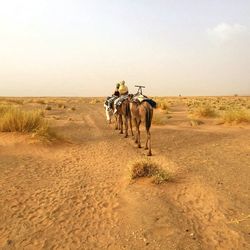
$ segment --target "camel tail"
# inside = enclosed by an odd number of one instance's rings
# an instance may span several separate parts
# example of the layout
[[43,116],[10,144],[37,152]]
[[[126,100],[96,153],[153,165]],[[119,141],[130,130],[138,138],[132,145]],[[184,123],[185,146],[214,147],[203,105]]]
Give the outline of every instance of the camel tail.
[[126,112],[125,110],[126,117],[130,117],[130,105],[128,103],[126,106]]
[[152,120],[152,113],[150,109],[151,108],[146,108],[146,124],[145,122],[146,126],[146,130],[148,131],[150,129]]

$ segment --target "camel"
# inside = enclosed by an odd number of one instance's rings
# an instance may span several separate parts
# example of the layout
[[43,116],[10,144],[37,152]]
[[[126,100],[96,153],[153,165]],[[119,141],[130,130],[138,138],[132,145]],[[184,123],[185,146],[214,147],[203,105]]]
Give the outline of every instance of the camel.
[[116,117],[115,118],[115,130],[121,129],[120,128],[118,122],[118,115],[116,114],[114,114],[114,103],[113,101],[110,108],[108,105],[104,104],[105,112],[108,123],[111,124],[112,122],[112,116]]
[[147,141],[146,139],[145,149],[148,150],[148,154],[146,155],[150,156],[152,155],[151,146],[151,136],[150,129],[152,121],[153,115],[153,109],[151,105],[147,102],[145,101],[140,103],[139,101],[134,101],[131,96],[129,97],[130,103],[130,107],[132,118],[135,124],[137,132],[135,140],[135,141],[140,149],[141,147],[140,128],[140,124],[144,122],[146,130],[147,136]]
[[120,130],[120,134],[123,134],[123,125],[125,122],[125,138],[129,137],[128,136],[128,126],[130,126],[131,133],[132,137],[134,135],[133,132],[132,123],[130,107],[130,101],[127,99],[125,99],[120,106],[117,107],[118,123],[119,128]]

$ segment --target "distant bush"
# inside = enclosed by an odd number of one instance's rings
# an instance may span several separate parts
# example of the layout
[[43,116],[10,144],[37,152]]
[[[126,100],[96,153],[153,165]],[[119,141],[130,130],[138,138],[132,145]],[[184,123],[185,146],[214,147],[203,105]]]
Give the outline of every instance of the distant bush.
[[35,103],[45,105],[46,103],[46,101],[42,99],[35,99],[37,98],[30,100],[31,103]]
[[24,104],[24,100],[20,99],[6,99],[7,102],[15,104],[22,105]]
[[52,107],[47,105],[45,108],[45,110],[52,110]]
[[65,109],[66,107],[66,105],[62,103],[58,103],[58,108],[61,108]]
[[221,106],[217,109],[222,110],[226,110],[226,106]]

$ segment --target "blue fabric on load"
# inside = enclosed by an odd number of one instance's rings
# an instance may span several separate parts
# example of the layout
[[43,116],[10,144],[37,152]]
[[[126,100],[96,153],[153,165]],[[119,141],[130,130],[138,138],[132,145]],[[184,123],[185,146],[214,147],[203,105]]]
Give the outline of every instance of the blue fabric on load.
[[146,101],[147,102],[154,108],[156,108],[157,104],[153,99],[148,99],[150,98],[143,100],[142,102]]

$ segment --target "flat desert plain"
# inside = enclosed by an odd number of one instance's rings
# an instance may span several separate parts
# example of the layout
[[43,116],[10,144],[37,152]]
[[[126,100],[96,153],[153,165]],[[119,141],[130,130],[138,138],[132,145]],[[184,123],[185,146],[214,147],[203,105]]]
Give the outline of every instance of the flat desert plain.
[[[151,179],[146,177],[130,180],[130,169],[136,161],[149,161],[145,150],[137,148],[131,135],[126,139],[114,129],[114,122],[110,126],[106,120],[102,98],[1,98],[1,105],[9,105],[28,112],[32,110],[42,110],[42,115],[56,135],[54,140],[41,139],[36,133],[0,132],[0,249],[161,249],[165,250],[202,249],[250,249],[250,127],[247,118],[236,120],[223,116],[230,105],[236,104],[249,111],[250,97],[233,97],[189,98],[179,97],[177,98],[156,98],[159,108],[153,111],[155,115],[151,129],[153,155],[149,160],[158,164],[170,174],[171,178],[160,184],[153,183]],[[142,147],[145,143],[145,132],[142,128]],[[223,114],[218,117],[213,111]],[[0,121],[5,116],[0,114]]]

